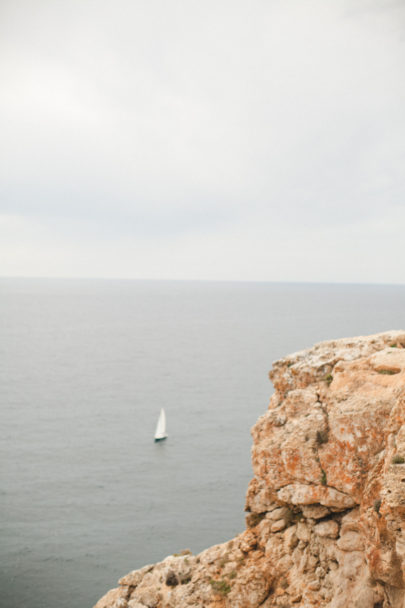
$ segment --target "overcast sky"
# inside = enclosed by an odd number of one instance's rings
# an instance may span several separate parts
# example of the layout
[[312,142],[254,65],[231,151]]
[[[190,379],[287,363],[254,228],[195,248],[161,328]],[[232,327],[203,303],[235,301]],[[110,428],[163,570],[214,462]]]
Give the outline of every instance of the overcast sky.
[[405,77],[405,2],[401,0],[334,0],[1,0],[0,7],[0,276],[64,276],[187,279],[379,282],[405,283]]

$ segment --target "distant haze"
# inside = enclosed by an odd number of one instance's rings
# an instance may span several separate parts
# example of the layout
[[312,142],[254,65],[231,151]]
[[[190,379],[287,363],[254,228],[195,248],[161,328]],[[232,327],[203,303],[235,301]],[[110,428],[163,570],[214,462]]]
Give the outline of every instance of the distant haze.
[[405,144],[405,2],[392,0],[243,0],[115,0],[2,0],[0,7],[0,127],[0,276],[71,276],[182,279],[375,282],[405,283],[405,186],[404,182]]

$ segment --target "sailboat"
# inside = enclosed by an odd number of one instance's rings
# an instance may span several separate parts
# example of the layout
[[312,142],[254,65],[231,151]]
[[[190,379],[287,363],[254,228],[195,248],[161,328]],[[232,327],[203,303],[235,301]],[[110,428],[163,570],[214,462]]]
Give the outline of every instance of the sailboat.
[[155,442],[161,441],[167,438],[166,427],[166,418],[164,409],[162,408],[160,412],[159,418],[157,424],[156,431],[154,437]]

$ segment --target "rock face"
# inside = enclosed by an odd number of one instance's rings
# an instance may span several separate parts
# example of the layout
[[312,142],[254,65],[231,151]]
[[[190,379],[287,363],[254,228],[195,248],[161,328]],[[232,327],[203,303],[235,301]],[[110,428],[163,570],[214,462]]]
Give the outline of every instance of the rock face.
[[405,608],[405,332],[392,332],[369,336],[325,342],[276,362],[270,374],[275,389],[268,410],[254,426],[252,455],[254,476],[246,493],[247,529],[229,542],[209,548],[197,556],[186,552],[130,573],[119,581],[119,588],[109,592],[96,604],[96,608],[183,608],[187,607],[222,608],[318,607],[343,608]]

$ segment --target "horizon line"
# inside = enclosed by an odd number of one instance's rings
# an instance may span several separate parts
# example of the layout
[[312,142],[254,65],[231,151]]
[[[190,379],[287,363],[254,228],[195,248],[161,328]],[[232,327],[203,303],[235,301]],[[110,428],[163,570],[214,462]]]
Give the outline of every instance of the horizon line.
[[379,282],[369,282],[343,281],[299,280],[234,279],[197,279],[185,278],[181,279],[175,278],[148,278],[96,276],[44,276],[14,275],[0,275],[0,280],[49,280],[60,281],[64,280],[69,281],[107,281],[116,282],[120,281],[131,282],[179,282],[183,283],[187,282],[202,283],[241,283],[264,284],[305,285],[341,285],[364,286],[393,286],[398,287],[405,286],[405,283]]

